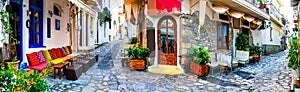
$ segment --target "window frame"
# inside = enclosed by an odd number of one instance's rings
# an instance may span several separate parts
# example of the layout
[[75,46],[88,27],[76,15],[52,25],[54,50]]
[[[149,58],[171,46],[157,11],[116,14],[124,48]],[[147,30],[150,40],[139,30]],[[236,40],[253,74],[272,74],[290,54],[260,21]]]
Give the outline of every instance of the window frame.
[[[47,46],[44,46],[44,38],[43,34],[44,36],[43,32],[44,34],[43,25],[43,0],[39,0],[41,1],[40,3],[40,7],[38,7],[32,4],[29,4],[29,10],[32,9],[34,12],[31,13],[33,15],[29,15],[31,16],[29,17],[34,19],[32,21],[30,18],[29,23],[30,21],[29,36],[29,48],[43,48]],[[36,13],[36,11],[39,12],[39,21],[35,21],[34,14],[35,11]],[[40,37],[39,38],[40,43],[39,41],[39,44],[36,43],[37,40],[36,37],[37,33]],[[39,24],[39,32],[36,32],[36,25],[34,24]],[[34,42],[31,42],[32,41]]]
[[[230,44],[229,41],[229,35],[230,37],[229,32],[230,34],[229,28],[229,24],[227,23],[222,22],[218,22],[217,25],[217,36],[216,34],[217,38],[216,36],[217,40],[216,38],[217,42],[216,40],[217,44],[215,45],[217,45],[217,49],[229,49]],[[219,30],[218,28],[221,24],[222,28],[222,46],[219,46],[218,43],[219,42],[218,40],[219,36],[218,38]],[[225,28],[223,28],[226,24],[227,28],[227,33],[226,42],[227,46],[224,46],[224,42],[225,44],[224,40],[225,36],[224,38],[224,30],[223,29]]]

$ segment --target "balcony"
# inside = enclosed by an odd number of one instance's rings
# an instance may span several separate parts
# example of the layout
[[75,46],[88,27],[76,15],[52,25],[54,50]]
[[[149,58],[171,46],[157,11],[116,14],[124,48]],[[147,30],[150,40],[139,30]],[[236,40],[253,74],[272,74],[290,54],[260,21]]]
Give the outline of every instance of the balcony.
[[276,24],[282,25],[282,15],[280,14],[278,8],[277,10],[273,4],[272,4],[268,5],[268,6],[270,10],[269,9],[269,13],[271,20],[272,20],[276,22],[278,23]]
[[266,13],[267,13],[266,8],[266,4],[262,4],[259,2],[256,1],[258,0],[246,0],[247,2],[258,8],[262,11]]
[[269,20],[270,17],[269,16],[267,13],[266,8],[259,8],[259,3],[256,2],[256,0],[210,0],[214,3],[223,5],[230,8],[231,9],[238,11],[240,11],[252,16],[258,18],[262,20]]

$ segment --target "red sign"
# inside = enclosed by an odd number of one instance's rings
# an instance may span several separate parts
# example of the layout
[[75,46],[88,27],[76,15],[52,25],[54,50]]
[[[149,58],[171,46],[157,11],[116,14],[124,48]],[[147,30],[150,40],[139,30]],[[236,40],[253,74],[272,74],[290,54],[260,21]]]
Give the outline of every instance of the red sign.
[[181,0],[148,0],[148,14],[177,14],[181,13],[181,2],[182,4]]

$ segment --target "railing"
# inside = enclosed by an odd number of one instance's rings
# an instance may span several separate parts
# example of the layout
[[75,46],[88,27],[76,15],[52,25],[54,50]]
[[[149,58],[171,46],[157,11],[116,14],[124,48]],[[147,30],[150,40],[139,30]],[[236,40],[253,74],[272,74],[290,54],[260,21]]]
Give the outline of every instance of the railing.
[[269,15],[274,18],[279,22],[281,23],[282,22],[281,17],[282,19],[282,15],[279,13],[278,8],[277,10],[273,4],[268,5],[270,6]]
[[260,4],[261,3],[257,2],[257,0],[244,0],[246,1],[254,6],[258,8],[262,11],[266,13],[267,13],[266,8],[260,8]]

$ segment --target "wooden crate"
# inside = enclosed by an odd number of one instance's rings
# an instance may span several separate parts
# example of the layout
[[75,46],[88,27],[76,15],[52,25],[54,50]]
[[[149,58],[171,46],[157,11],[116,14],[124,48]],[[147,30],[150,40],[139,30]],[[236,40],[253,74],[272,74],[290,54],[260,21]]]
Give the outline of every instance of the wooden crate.
[[145,68],[145,61],[143,60],[130,60],[130,70],[144,70]]
[[208,65],[207,64],[205,65],[200,65],[192,61],[190,64],[190,71],[193,73],[197,74],[199,76],[207,76],[208,74]]

